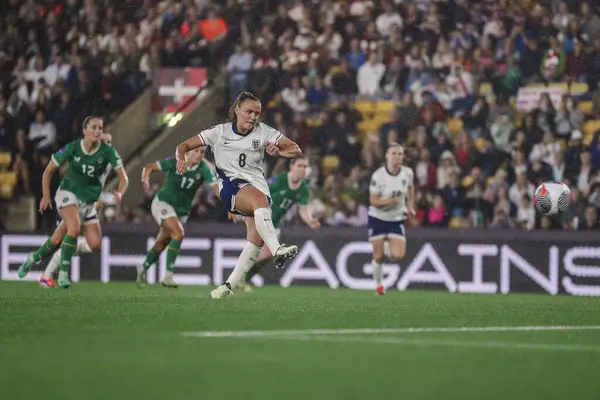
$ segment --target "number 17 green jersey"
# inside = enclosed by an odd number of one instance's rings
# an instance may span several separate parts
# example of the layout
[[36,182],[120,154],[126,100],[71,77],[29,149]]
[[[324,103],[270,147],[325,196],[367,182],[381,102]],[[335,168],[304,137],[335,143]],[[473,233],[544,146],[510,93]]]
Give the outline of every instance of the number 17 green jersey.
[[100,197],[104,184],[105,177],[103,176],[110,164],[115,170],[123,167],[122,159],[116,150],[112,147],[102,142],[101,144],[89,153],[85,150],[83,139],[79,139],[68,144],[52,155],[51,161],[58,167],[68,161],[69,165],[68,171],[60,183],[59,189],[73,193],[80,201],[90,204],[96,202]]
[[309,189],[306,181],[302,181],[296,189],[292,188],[289,183],[288,174],[286,173],[282,173],[272,178],[269,182],[269,188],[272,200],[272,221],[275,227],[279,228],[281,220],[292,206],[297,203],[303,206],[308,205],[309,199]]
[[172,157],[156,162],[161,171],[167,172],[167,176],[163,185],[156,195],[159,200],[171,205],[179,217],[188,215],[191,210],[191,206],[196,192],[201,185],[205,182],[212,184],[217,183],[214,175],[208,166],[204,161],[193,167],[188,167],[186,171],[181,175],[177,173],[177,161]]

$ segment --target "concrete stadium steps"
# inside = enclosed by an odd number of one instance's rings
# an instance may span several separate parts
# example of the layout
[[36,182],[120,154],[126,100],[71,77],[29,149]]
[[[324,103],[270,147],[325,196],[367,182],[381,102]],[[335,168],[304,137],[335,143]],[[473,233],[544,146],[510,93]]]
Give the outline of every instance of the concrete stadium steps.
[[20,196],[8,205],[8,211],[6,217],[6,228],[10,231],[34,231],[36,226],[36,219],[37,205],[34,196]]
[[[154,138],[146,138],[146,146],[140,155],[131,160],[125,165],[129,178],[129,188],[123,201],[125,205],[132,207],[138,206],[143,196],[143,188],[140,180],[142,169],[146,163],[162,159],[174,155],[176,146],[183,141],[205,129],[225,121],[226,116],[221,114],[219,108],[224,102],[223,96],[226,96],[226,76],[222,74],[213,81],[212,87],[206,89],[197,101],[193,109],[186,114],[175,126],[166,128],[161,134]],[[106,184],[105,191],[109,192],[118,188],[118,178],[114,177]],[[139,147],[140,140],[136,143]]]
[[121,156],[124,160],[128,159],[138,147],[140,143],[150,139],[152,133],[150,128],[151,116],[151,103],[152,89],[148,87],[138,99],[124,110],[115,121],[105,128],[105,132],[111,133],[113,137],[113,141],[112,145],[116,148]]

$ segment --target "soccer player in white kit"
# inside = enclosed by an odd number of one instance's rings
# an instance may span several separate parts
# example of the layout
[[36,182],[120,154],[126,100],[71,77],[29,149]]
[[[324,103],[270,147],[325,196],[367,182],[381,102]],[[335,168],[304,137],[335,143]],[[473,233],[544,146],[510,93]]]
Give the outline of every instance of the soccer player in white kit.
[[398,144],[393,144],[387,149],[385,165],[376,170],[372,175],[370,185],[370,205],[368,213],[368,236],[373,248],[373,273],[378,295],[384,295],[382,263],[385,251],[385,241],[389,246],[389,257],[395,261],[400,261],[404,258],[406,251],[406,242],[404,221],[410,216],[415,216],[414,203],[414,172],[408,167],[402,165],[404,156],[404,148]]
[[265,150],[269,155],[292,159],[301,156],[302,152],[298,145],[268,125],[259,122],[261,103],[255,96],[247,92],[242,92],[230,108],[229,115],[230,122],[217,125],[200,133],[177,146],[176,153],[178,172],[183,172],[187,166],[185,153],[201,146],[210,146],[213,150],[221,200],[229,212],[245,216],[244,221],[246,225],[248,242],[240,255],[234,270],[226,281],[211,292],[211,297],[218,299],[229,296],[248,271],[254,264],[264,243],[275,257],[275,267],[280,268],[288,260],[296,256],[299,247],[280,244],[273,224],[270,206],[271,198],[268,184],[264,176],[263,164]]

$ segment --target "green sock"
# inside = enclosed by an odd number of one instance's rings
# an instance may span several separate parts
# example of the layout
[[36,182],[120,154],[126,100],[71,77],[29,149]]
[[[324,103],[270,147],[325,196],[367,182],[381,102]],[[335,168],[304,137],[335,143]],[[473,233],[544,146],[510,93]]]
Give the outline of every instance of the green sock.
[[77,238],[68,235],[64,237],[61,248],[60,272],[68,272],[71,264],[71,261],[77,247]]
[[35,262],[39,262],[40,261],[45,257],[54,253],[57,247],[53,245],[50,238],[48,238],[44,245],[37,250],[33,255]]
[[176,240],[171,240],[168,246],[167,250],[166,267],[167,271],[172,272],[174,271],[174,265],[177,258],[180,252],[180,250],[181,242]]
[[161,252],[154,247],[147,252],[143,265],[144,270],[148,269],[157,261],[160,256]]

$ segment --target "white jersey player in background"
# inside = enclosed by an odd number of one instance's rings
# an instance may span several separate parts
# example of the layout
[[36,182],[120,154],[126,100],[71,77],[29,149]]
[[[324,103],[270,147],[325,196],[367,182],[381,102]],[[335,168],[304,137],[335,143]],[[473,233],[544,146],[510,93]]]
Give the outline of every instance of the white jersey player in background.
[[[39,281],[40,286],[47,288],[53,288],[57,285],[54,281],[54,275],[60,266],[61,253],[60,248],[58,248],[48,263]],[[82,241],[84,242],[78,243],[74,256],[93,252],[86,240]],[[67,227],[66,227],[65,223],[60,220],[56,229],[56,232],[63,236],[66,234]],[[112,143],[112,135],[109,133],[101,133],[101,141],[110,146]],[[101,178],[104,186],[108,175],[113,167],[109,164]],[[104,202],[99,200],[96,204],[96,210],[104,206]],[[83,221],[84,225],[87,221]]]
[[406,251],[406,242],[404,221],[410,216],[415,216],[414,203],[414,174],[411,168],[402,165],[404,156],[404,148],[398,144],[392,144],[388,149],[385,156],[386,160],[385,165],[376,170],[371,177],[370,188],[370,205],[368,213],[368,229],[369,239],[373,248],[373,273],[378,295],[384,295],[382,263],[384,257],[386,240],[389,247],[389,257],[394,261],[400,261],[404,258]]
[[269,155],[292,159],[301,156],[302,152],[296,143],[283,136],[281,133],[267,125],[259,122],[261,103],[255,96],[247,92],[242,92],[231,107],[229,113],[230,122],[218,125],[206,130],[182,143],[176,148],[177,166],[178,171],[184,171],[187,166],[185,153],[201,146],[211,146],[214,155],[216,171],[218,176],[221,201],[229,212],[245,216],[244,221],[246,225],[248,242],[240,255],[234,270],[226,281],[211,292],[211,297],[218,299],[232,295],[232,287],[236,287],[256,261],[264,243],[275,257],[275,267],[280,268],[288,260],[296,256],[299,247],[280,244],[272,220],[270,205],[271,199],[269,188],[264,176],[263,163],[265,150]]

